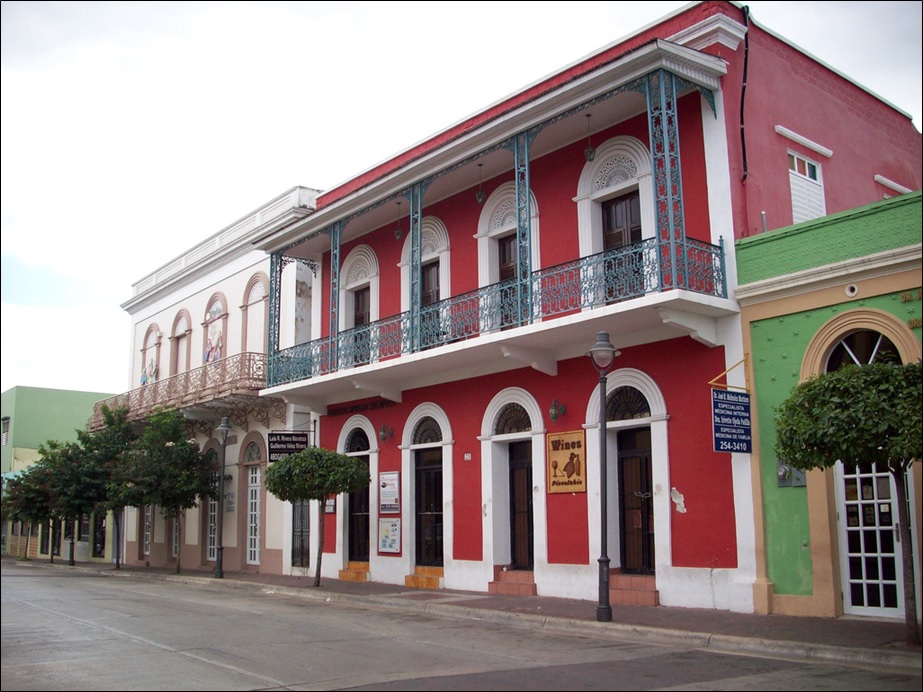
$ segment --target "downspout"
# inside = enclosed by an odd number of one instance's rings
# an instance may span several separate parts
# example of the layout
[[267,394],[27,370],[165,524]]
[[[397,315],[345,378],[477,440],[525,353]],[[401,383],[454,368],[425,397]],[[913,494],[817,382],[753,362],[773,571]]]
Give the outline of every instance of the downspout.
[[748,169],[746,147],[744,118],[745,100],[745,96],[747,84],[748,70],[749,46],[749,6],[743,6],[742,9],[746,30],[744,36],[744,55],[743,76],[741,93],[740,112],[740,133],[742,152],[742,159],[743,171],[742,182],[745,182],[748,176]]

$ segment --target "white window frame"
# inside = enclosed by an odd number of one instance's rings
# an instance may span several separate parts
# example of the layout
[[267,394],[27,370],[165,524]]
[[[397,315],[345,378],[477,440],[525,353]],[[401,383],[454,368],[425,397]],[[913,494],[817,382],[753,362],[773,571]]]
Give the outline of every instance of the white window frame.
[[[826,209],[823,178],[823,172],[821,164],[792,150],[788,150],[787,154],[792,201],[792,217],[795,224],[821,217],[826,215]],[[799,171],[799,163],[805,167],[805,174]]]
[[150,555],[151,551],[151,545],[153,538],[153,507],[150,505],[145,505],[143,509],[143,524],[142,529],[143,533],[142,538],[142,550],[144,555]]
[[209,561],[217,561],[217,524],[218,502],[217,498],[209,497],[207,502],[206,551],[206,559]]
[[247,547],[247,564],[260,565],[260,530],[262,479],[262,468],[259,464],[247,467],[248,487],[248,510]]

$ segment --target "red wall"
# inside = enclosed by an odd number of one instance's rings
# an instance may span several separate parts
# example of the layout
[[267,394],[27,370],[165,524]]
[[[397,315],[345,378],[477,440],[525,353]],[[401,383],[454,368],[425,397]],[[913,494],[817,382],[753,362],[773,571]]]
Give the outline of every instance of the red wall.
[[[730,455],[713,452],[710,387],[707,383],[725,370],[723,349],[710,349],[688,338],[681,338],[623,350],[616,367],[638,369],[652,377],[663,393],[669,416],[669,483],[685,495],[686,514],[672,509],[672,560],[675,567],[737,567],[737,548]],[[373,400],[374,406],[362,412],[377,430],[384,424],[394,429],[394,436],[381,444],[380,471],[401,471],[401,453],[397,445],[410,412],[421,403],[431,402],[441,407],[449,417],[454,448],[454,505],[446,511],[454,511],[454,559],[483,560],[480,434],[482,416],[492,398],[502,389],[515,386],[524,388],[542,405],[545,429],[561,432],[581,429],[588,404],[599,382],[596,374],[584,357],[559,363],[558,375],[553,377],[525,368],[495,375],[405,392],[401,404]],[[588,564],[591,553],[587,515],[588,493],[546,494],[548,527],[535,526],[536,533],[548,530],[549,562],[564,564]],[[321,446],[334,449],[342,426],[353,413],[348,406],[331,407],[335,414],[323,417],[321,425]],[[564,404],[567,412],[553,425],[547,417],[547,407],[554,398]],[[325,550],[332,551],[337,541],[330,521],[325,532]],[[411,498],[401,498],[405,514],[412,506]],[[617,538],[610,536],[610,549],[615,550]],[[372,400],[350,402],[357,407]],[[470,461],[463,460],[466,453],[473,455]]]

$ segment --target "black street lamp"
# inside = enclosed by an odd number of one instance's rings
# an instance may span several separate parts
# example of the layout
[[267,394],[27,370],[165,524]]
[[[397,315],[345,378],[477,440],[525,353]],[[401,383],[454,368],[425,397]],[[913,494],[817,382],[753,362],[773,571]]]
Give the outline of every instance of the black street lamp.
[[223,578],[223,527],[225,470],[226,456],[226,448],[228,435],[232,428],[227,417],[223,417],[217,430],[221,441],[221,456],[219,482],[219,492],[216,523],[216,562],[214,578]]
[[607,553],[607,487],[606,394],[606,376],[615,358],[620,354],[609,340],[609,334],[605,332],[598,332],[594,346],[587,353],[599,375],[599,436],[600,478],[600,538],[601,544],[599,562],[597,622],[611,622],[612,612],[609,600],[609,570],[610,560]]

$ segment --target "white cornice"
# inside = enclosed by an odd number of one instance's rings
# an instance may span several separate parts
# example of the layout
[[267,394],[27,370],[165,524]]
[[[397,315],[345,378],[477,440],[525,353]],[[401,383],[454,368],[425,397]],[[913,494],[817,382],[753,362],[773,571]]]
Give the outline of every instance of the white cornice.
[[913,191],[883,176],[876,174],[874,177],[874,181],[901,194],[906,194]]
[[717,14],[695,25],[673,35],[669,40],[697,50],[701,50],[717,43],[736,51],[740,43],[746,35],[746,27],[726,15]]
[[120,306],[131,314],[141,307],[150,303],[179,284],[187,283],[213,270],[215,266],[229,263],[252,252],[254,238],[269,233],[276,232],[314,212],[318,190],[295,186],[185,252],[133,284],[133,297]]
[[776,133],[792,141],[797,143],[818,154],[827,158],[832,157],[833,151],[828,148],[814,142],[803,136],[796,133],[781,125],[776,125],[774,129]]
[[921,257],[923,244],[918,244],[796,272],[740,285],[735,289],[735,296],[742,307],[792,297],[798,295],[841,285],[845,279],[855,282],[921,268],[923,264]]
[[[434,172],[444,170],[521,132],[534,128],[602,95],[611,92],[661,68],[666,69],[692,84],[715,91],[719,89],[721,79],[727,72],[727,63],[723,59],[662,39],[656,39],[620,57],[516,107],[464,133],[441,146],[436,146],[413,161],[377,179],[319,210],[297,228],[293,227],[280,232],[263,233],[253,244],[269,253],[321,230],[335,221],[350,215]],[[425,140],[436,140],[458,127],[460,123],[456,123]],[[390,160],[399,159],[404,152],[400,152]]]

